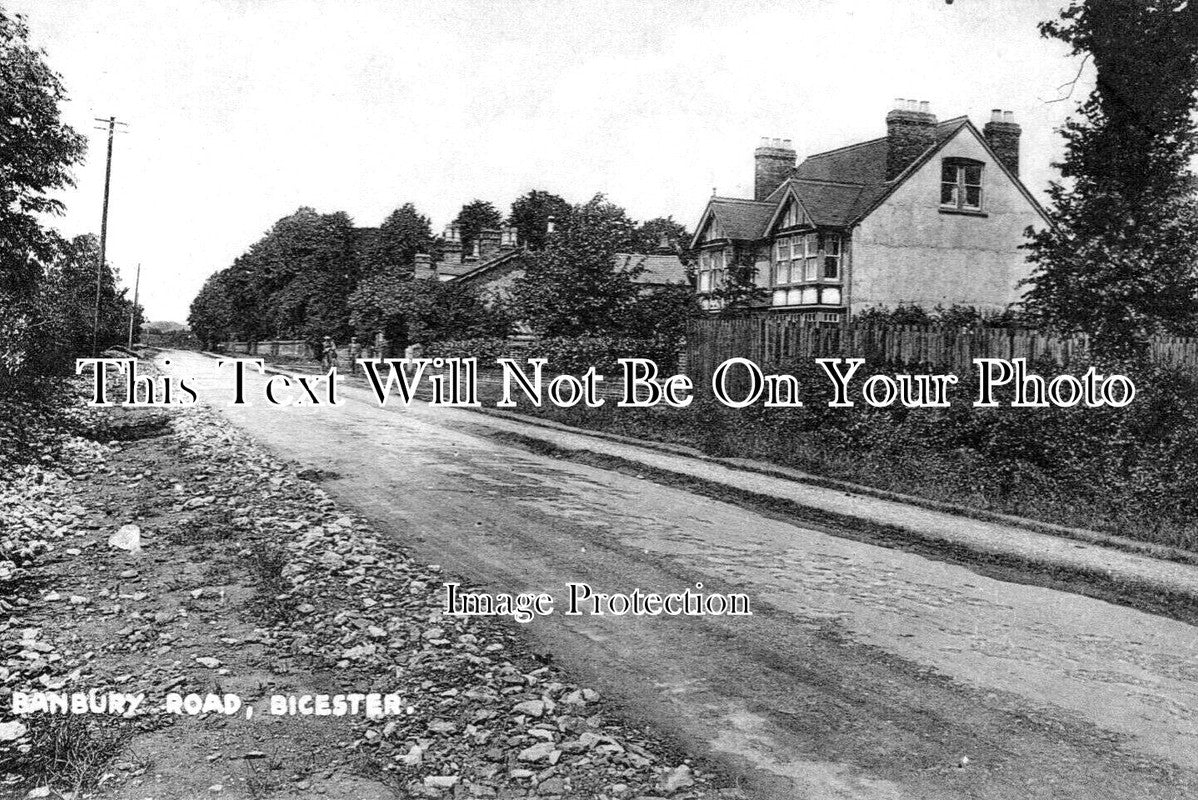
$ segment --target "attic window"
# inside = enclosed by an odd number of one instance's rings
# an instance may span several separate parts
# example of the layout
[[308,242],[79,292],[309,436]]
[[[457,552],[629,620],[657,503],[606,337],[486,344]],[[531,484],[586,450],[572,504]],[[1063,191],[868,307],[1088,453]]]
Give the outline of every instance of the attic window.
[[787,206],[783,221],[781,227],[786,228],[794,227],[800,225],[803,221],[803,217],[797,204],[791,201]]
[[942,207],[976,211],[980,211],[982,207],[982,176],[983,162],[957,158],[945,158],[942,163],[941,195],[940,202]]

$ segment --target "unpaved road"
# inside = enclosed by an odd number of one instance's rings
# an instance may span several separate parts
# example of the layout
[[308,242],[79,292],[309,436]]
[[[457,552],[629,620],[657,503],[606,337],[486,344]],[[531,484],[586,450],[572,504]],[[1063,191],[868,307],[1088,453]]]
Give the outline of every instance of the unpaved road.
[[189,377],[197,392],[279,455],[332,473],[324,488],[403,540],[414,554],[493,592],[545,591],[563,599],[568,581],[586,581],[601,592],[678,591],[700,582],[709,590],[745,592],[753,599],[753,617],[540,617],[525,629],[560,662],[622,703],[628,715],[741,776],[756,796],[784,798],[1185,798],[1198,796],[1198,631],[1189,625],[1069,593],[993,580],[965,568],[847,539],[631,476],[540,456],[501,441],[485,415],[422,406],[378,408],[366,391],[346,387],[340,407],[271,407],[262,398],[263,377],[246,380],[252,406],[226,407],[233,377],[205,356],[171,352],[168,373]]

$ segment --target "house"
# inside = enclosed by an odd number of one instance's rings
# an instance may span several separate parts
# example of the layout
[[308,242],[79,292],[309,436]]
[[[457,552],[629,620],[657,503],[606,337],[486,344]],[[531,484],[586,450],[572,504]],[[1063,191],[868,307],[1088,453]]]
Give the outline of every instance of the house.
[[[497,300],[507,296],[513,283],[524,274],[523,249],[515,249],[515,237],[513,231],[510,248],[502,244],[489,252],[484,246],[479,257],[469,260],[456,260],[452,256],[433,265],[430,255],[416,255],[416,277],[437,277],[442,280],[459,282],[477,287],[483,296]],[[640,266],[642,271],[632,280],[647,291],[674,285],[689,285],[690,279],[679,255],[671,249],[667,248],[651,253],[616,253],[613,259],[613,268],[617,270]],[[452,244],[451,233],[447,231],[446,242]]]
[[512,260],[520,251],[517,244],[517,233],[515,228],[483,229],[469,247],[463,247],[460,226],[454,222],[446,227],[440,243],[441,258],[434,263],[428,254],[416,255],[415,278],[436,278],[443,281],[453,280],[481,269],[488,269]]
[[[991,119],[980,132],[966,116],[939,122],[924,102],[899,100],[886,117],[887,136],[810,156],[796,166],[796,152],[788,139],[766,139],[755,151],[754,198],[711,197],[701,219],[691,246],[698,251],[698,292],[709,293],[724,285],[730,265],[753,266],[754,282],[766,292],[768,309],[803,312],[818,321],[839,321],[846,313],[903,303],[927,306],[960,304],[998,311],[1021,298],[1019,283],[1031,271],[1020,248],[1026,227],[1049,225],[1044,212],[1019,177],[1020,128],[1009,111],[993,110]],[[704,303],[711,309],[720,301],[708,298]]]

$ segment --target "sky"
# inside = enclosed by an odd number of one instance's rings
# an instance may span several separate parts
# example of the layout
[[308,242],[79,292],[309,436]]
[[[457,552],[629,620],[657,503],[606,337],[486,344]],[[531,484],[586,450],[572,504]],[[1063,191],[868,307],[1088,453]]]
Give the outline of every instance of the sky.
[[1022,128],[1021,159],[1023,180],[1042,198],[1061,152],[1057,128],[1092,88],[1089,66],[1065,101],[1081,62],[1061,44],[1040,38],[1036,23],[1054,17],[1063,0],[593,0],[52,0],[0,0],[6,9],[26,15],[32,38],[68,88],[63,120],[90,139],[86,162],[75,169],[76,186],[59,194],[68,212],[49,222],[67,236],[100,231],[106,137],[95,117],[125,121],[114,142],[107,255],[127,287],[142,264],[140,299],[149,319],[185,321],[191,300],[209,275],[231,264],[278,219],[305,205],[322,212],[347,211],[359,226],[377,226],[392,209],[412,201],[439,233],[464,203],[481,197],[506,212],[517,196],[538,187],[580,203],[601,191],[639,220],[670,215],[692,229],[713,189],[725,196],[752,195],[753,151],[763,136],[794,139],[799,157],[885,134],[885,115],[898,97],[927,100],[941,120],[967,113],[981,127],[993,107],[1013,111]]

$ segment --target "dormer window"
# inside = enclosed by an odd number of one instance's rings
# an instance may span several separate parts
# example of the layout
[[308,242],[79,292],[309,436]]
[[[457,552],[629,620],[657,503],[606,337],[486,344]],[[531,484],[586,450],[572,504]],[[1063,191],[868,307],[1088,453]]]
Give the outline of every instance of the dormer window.
[[941,195],[940,203],[943,208],[972,211],[980,211],[982,207],[982,162],[967,159],[947,158],[942,163]]

